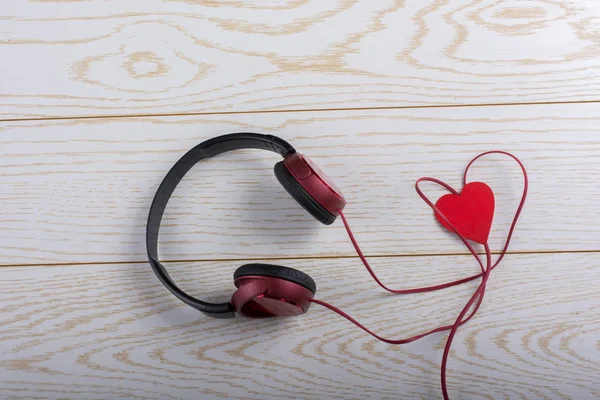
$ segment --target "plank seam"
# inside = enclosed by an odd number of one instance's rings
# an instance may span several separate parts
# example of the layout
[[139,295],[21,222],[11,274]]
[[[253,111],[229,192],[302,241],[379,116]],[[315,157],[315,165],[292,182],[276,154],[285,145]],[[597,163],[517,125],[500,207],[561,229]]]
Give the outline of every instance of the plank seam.
[[1,122],[53,121],[74,120],[113,119],[160,117],[210,116],[229,115],[262,114],[291,113],[322,112],[351,111],[376,111],[395,110],[418,109],[463,108],[490,107],[531,106],[540,105],[561,105],[584,104],[591,104],[600,103],[600,100],[581,100],[577,101],[551,101],[508,103],[491,103],[457,104],[423,105],[395,106],[367,107],[330,108],[286,109],[260,110],[228,111],[215,112],[161,113],[114,115],[74,116],[37,117],[29,118],[10,118],[0,119]]
[[[243,262],[260,261],[291,260],[316,260],[359,259],[359,257],[354,255],[338,256],[319,256],[267,257],[200,259],[181,259],[161,260],[161,263],[189,263],[212,262]],[[2,264],[0,264],[0,268],[19,267],[44,267],[67,266],[94,265],[142,264],[147,264],[148,260],[125,260],[123,261],[113,261],[51,263]],[[455,253],[441,253],[437,254],[429,253],[405,254],[384,254],[366,255],[367,258],[375,259],[390,258],[444,257],[461,256],[470,256],[470,252],[459,252]],[[553,250],[531,251],[519,251],[507,252],[505,256],[516,255],[540,255],[563,254],[593,254],[600,253],[600,249],[596,250]],[[498,255],[500,252],[492,252],[491,255]],[[485,255],[483,252],[477,254]]]

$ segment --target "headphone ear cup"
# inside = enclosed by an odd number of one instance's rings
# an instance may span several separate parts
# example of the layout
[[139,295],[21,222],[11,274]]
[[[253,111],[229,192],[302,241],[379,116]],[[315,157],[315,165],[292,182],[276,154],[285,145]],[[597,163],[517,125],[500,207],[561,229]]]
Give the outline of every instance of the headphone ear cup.
[[237,269],[234,274],[234,284],[238,288],[232,297],[231,302],[237,313],[250,318],[262,318],[300,315],[307,312],[316,291],[316,284],[312,278],[300,271],[290,268],[276,265],[264,264],[246,264]]
[[286,167],[283,161],[276,163],[274,169],[275,176],[288,193],[307,211],[317,220],[326,225],[330,225],[335,221],[336,217],[328,211],[315,200],[301,185]]
[[284,280],[298,284],[315,294],[317,289],[315,281],[308,275],[299,270],[283,266],[268,264],[255,263],[251,264],[247,264],[240,267],[234,272],[234,280],[246,276],[265,276]]

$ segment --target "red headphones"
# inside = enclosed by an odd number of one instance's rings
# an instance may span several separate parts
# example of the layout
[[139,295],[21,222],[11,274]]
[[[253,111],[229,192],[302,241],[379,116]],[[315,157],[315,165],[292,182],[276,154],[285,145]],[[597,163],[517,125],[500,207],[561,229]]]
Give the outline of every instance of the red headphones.
[[184,292],[173,282],[165,268],[158,260],[158,238],[160,223],[169,198],[184,175],[199,161],[230,151],[241,149],[262,149],[277,153],[284,158],[274,166],[275,176],[292,197],[319,221],[326,225],[331,225],[347,203],[340,191],[326,175],[309,159],[296,151],[289,143],[275,136],[252,133],[234,133],[213,138],[202,143],[187,152],[171,169],[160,184],[151,206],[147,223],[146,240],[147,251],[150,263],[159,280],[179,299],[190,306],[212,317],[223,318],[233,317],[235,312],[247,317],[258,318],[300,315],[308,311],[311,300],[316,292],[316,285],[313,279],[305,273],[288,267],[266,264],[246,264],[237,269],[234,274],[234,283],[237,288],[229,303],[214,304],[205,302],[190,296]]
[[[446,380],[446,365],[452,340],[458,328],[473,317],[481,304],[489,276],[505,255],[528,192],[528,179],[524,165],[512,154],[501,151],[491,151],[480,154],[469,163],[463,175],[463,189],[461,194],[445,183],[433,178],[421,178],[416,181],[415,188],[420,197],[434,210],[436,217],[443,227],[457,234],[481,266],[481,273],[452,282],[421,288],[396,290],[386,287],[377,277],[369,265],[353,235],[343,212],[346,202],[340,191],[324,173],[306,157],[300,154],[288,143],[278,137],[253,133],[234,133],[207,140],[187,152],[168,172],[158,189],[151,206],[147,224],[146,239],[147,251],[150,263],[159,280],[180,300],[210,316],[220,318],[231,318],[237,313],[250,318],[293,316],[307,313],[311,303],[316,303],[338,314],[378,339],[391,344],[405,344],[437,332],[449,331],[441,365],[441,385],[444,399],[448,399]],[[158,236],[161,219],[169,198],[184,175],[199,161],[234,149],[266,149],[279,154],[284,158],[274,166],[275,175],[290,195],[312,215],[323,224],[330,225],[340,216],[357,253],[368,271],[379,286],[391,293],[404,294],[432,291],[446,288],[481,278],[481,283],[460,313],[454,324],[439,327],[405,339],[386,339],[374,333],[343,311],[328,303],[314,298],[317,286],[312,278],[300,271],[288,267],[265,264],[246,264],[237,269],[234,274],[234,283],[237,288],[229,303],[211,304],[191,297],[176,286],[158,259]],[[492,262],[491,250],[487,242],[492,221],[495,199],[492,191],[484,182],[467,182],[467,173],[473,162],[483,156],[492,153],[500,153],[512,158],[520,165],[524,178],[523,193],[503,248],[495,262]],[[451,192],[434,203],[427,198],[419,187],[419,183],[424,181],[436,183]],[[482,261],[470,241],[483,244],[487,261]]]

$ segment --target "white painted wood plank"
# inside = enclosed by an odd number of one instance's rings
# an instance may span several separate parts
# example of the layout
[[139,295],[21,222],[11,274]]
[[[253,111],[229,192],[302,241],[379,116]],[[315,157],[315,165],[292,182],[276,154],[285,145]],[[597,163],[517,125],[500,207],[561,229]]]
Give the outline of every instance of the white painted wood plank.
[[[480,152],[495,149],[510,150],[523,160],[531,175],[530,196],[510,249],[514,251],[599,250],[600,231],[600,137],[596,129],[600,122],[600,105],[500,107],[436,110],[368,111],[198,117],[141,118],[5,123],[0,126],[0,188],[2,192],[0,212],[0,264],[145,261],[144,235],[148,209],[158,185],[172,164],[194,145],[212,136],[237,131],[255,131],[281,135],[319,164],[341,188],[349,202],[346,213],[367,254],[408,254],[457,253],[466,251],[456,238],[440,229],[427,205],[414,193],[414,181],[421,176],[434,176],[460,189],[462,172],[469,160]],[[196,166],[179,186],[166,211],[160,239],[163,260],[355,255],[340,221],[326,228],[315,221],[284,191],[271,172],[278,157],[268,152],[246,151],[225,155]],[[520,195],[523,180],[515,163],[508,158],[492,157],[475,166],[469,179],[487,181],[496,193],[497,207],[490,243],[495,251],[501,248]],[[427,185],[425,189],[435,200],[442,192]]]
[[317,0],[279,2],[245,1],[208,2],[143,0],[131,1],[70,1],[67,8],[63,2],[29,2],[17,0],[0,4],[0,89],[0,116],[5,119],[55,116],[136,114],[390,106],[592,100],[600,99],[599,4],[596,0],[522,1],[469,0],[446,2],[434,0],[377,1]]
[[[387,345],[376,341],[332,313],[315,305],[302,317],[274,320],[214,320],[182,304],[160,285],[147,264],[122,264],[61,267],[3,267],[0,276],[0,398],[35,398],[260,399],[355,399],[440,398],[439,369],[445,333],[404,346]],[[451,399],[596,399],[600,395],[597,381],[600,371],[598,340],[600,301],[598,291],[600,254],[511,255],[493,272],[484,303],[476,317],[458,331],[450,357],[448,379]],[[452,321],[474,288],[472,284],[438,293],[407,296],[388,295],[377,287],[357,259],[309,260],[273,261],[307,271],[318,283],[318,297],[341,307],[378,332],[398,339]],[[441,257],[378,258],[374,266],[384,280],[394,287],[408,287],[441,282],[476,272],[478,268],[470,256]],[[227,301],[233,290],[232,277],[237,262],[170,264],[174,279],[190,292],[206,299]]]

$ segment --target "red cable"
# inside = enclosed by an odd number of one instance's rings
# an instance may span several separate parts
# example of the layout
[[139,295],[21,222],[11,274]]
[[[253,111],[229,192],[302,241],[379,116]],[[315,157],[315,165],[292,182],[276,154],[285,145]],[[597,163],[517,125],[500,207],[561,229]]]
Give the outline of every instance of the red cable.
[[[442,358],[441,367],[441,384],[443,395],[445,400],[449,399],[447,391],[446,376],[447,361],[452,341],[459,327],[467,322],[475,315],[481,304],[485,293],[485,288],[491,272],[503,258],[507,251],[511,238],[524,205],[528,190],[528,178],[526,170],[521,161],[510,153],[502,151],[488,151],[477,156],[469,162],[463,175],[463,186],[466,185],[466,178],[469,169],[476,160],[483,156],[494,153],[503,154],[513,158],[519,165],[523,173],[524,181],[523,193],[518,207],[516,211],[503,248],[496,262],[492,265],[490,248],[486,242],[484,246],[486,258],[486,265],[483,264],[476,251],[468,241],[454,226],[446,217],[423,193],[419,187],[419,182],[428,181],[441,185],[453,194],[459,194],[452,187],[437,179],[425,177],[418,179],[415,184],[415,189],[419,195],[453,230],[469,250],[479,263],[482,272],[476,275],[447,283],[426,287],[410,289],[390,289],[381,282],[370,266],[354,236],[342,210],[339,213],[351,241],[358,255],[369,273],[379,286],[389,292],[396,294],[407,294],[434,291],[465,283],[481,277],[482,281],[460,313],[455,322],[451,325],[442,326],[421,334],[406,339],[396,340],[388,339],[380,336],[371,331],[342,310],[326,302],[316,299],[310,300],[337,313],[358,327],[379,340],[391,344],[406,344],[435,333],[450,330]],[[463,320],[469,309],[475,304],[469,316]]]

